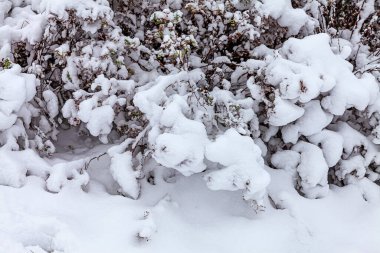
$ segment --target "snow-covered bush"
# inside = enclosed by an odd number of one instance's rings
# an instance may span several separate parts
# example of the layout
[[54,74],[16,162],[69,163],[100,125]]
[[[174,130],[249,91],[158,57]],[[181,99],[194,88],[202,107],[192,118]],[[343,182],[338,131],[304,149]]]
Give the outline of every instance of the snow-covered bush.
[[[54,158],[55,145],[60,143],[59,133],[67,131],[92,138],[93,143],[115,145],[102,154],[110,158],[109,171],[121,194],[137,200],[145,181],[155,183],[154,177],[160,177],[159,166],[186,176],[201,174],[211,190],[243,190],[243,198],[259,207],[266,203],[266,188],[270,181],[267,167],[291,171],[293,187],[306,198],[322,198],[329,193],[329,184],[345,185],[354,183],[366,177],[378,183],[380,179],[378,151],[380,142],[379,41],[379,5],[373,0],[352,1],[286,0],[166,0],[111,1],[101,0],[82,1],[64,0],[54,3],[48,0],[26,1],[0,1],[0,141],[1,149],[22,152],[38,152],[47,164],[43,173],[34,173],[46,178],[48,190],[57,192],[72,179],[82,186],[89,180],[86,170],[95,157],[90,157],[69,163]],[[16,168],[21,174],[6,182],[8,172],[0,173],[0,183],[20,187],[29,169],[23,163]]]

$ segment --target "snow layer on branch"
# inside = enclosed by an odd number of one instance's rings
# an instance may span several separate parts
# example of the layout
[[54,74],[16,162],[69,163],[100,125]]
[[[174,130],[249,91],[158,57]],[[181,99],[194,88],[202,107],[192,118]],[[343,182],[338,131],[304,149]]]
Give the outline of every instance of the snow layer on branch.
[[126,105],[127,101],[126,96],[131,93],[135,86],[135,82],[132,80],[117,80],[114,78],[108,79],[103,75],[99,75],[92,83],[90,92],[80,89],[79,89],[73,93],[73,99],[68,99],[65,103],[62,109],[62,113],[63,117],[67,118],[71,125],[78,125],[78,122],[82,122],[86,123],[86,126],[92,136],[99,136],[99,139],[104,143],[108,143],[107,135],[111,132],[115,118],[115,107],[120,107]]
[[366,74],[359,79],[352,72],[352,65],[346,61],[339,55],[335,55],[330,46],[330,37],[326,34],[317,34],[300,39],[291,38],[285,42],[280,52],[284,59],[279,58],[272,63],[267,69],[268,80],[272,85],[280,87],[281,97],[289,99],[297,99],[301,102],[305,103],[316,97],[322,92],[328,92],[328,95],[322,99],[322,107],[335,115],[342,115],[346,109],[353,107],[359,110],[363,110],[369,105],[374,103],[378,93],[379,89],[375,79],[372,75]]
[[[90,116],[87,123],[87,127],[92,135],[95,136],[103,135],[104,136],[108,135],[111,131],[114,117],[114,111],[110,105],[104,105],[106,106],[97,107],[89,111],[89,116]],[[106,139],[100,139],[105,143],[107,143]]]
[[52,118],[56,117],[59,113],[59,106],[58,99],[56,95],[53,91],[49,90],[47,90],[43,92],[43,97],[46,103],[46,107],[48,111],[50,117]]
[[14,150],[20,150],[20,140],[23,140],[23,148],[28,148],[29,142],[27,137],[26,128],[28,128],[31,121],[32,116],[36,116],[38,112],[29,102],[33,99],[36,93],[36,79],[34,75],[32,75],[21,73],[21,67],[18,65],[13,65],[11,69],[5,69],[0,72],[0,145],[3,145],[3,149]]
[[[224,106],[226,113],[224,114],[220,113],[216,113],[221,119],[225,125],[233,127],[242,135],[258,135],[258,125],[253,126],[258,123],[258,119],[253,109],[254,105],[254,102],[252,98],[242,98],[238,96],[234,96],[232,92],[224,90],[218,88],[214,88],[213,92],[210,92],[213,102],[217,106]],[[211,114],[214,112],[209,112],[207,113]]]
[[276,96],[274,102],[274,106],[269,112],[269,123],[274,126],[284,126],[300,118],[304,113],[304,109],[282,98],[276,94]]
[[[0,59],[10,57],[11,49],[11,44],[16,41],[26,41],[33,45],[40,41],[43,35],[43,32],[49,17],[53,14],[57,16],[61,19],[67,19],[69,15],[67,11],[69,9],[75,10],[77,16],[82,18],[84,21],[82,28],[86,31],[93,33],[95,33],[102,25],[100,21],[102,17],[109,20],[113,18],[113,12],[109,6],[108,0],[92,0],[88,1],[84,0],[58,0],[54,1],[46,0],[34,0],[32,1],[28,1],[28,5],[25,6],[21,5],[22,1],[4,1],[0,2]],[[10,13],[8,13],[13,3],[13,7],[14,7]]]
[[292,170],[296,168],[299,165],[301,157],[299,153],[295,151],[291,150],[283,150],[285,151],[280,151],[273,154],[271,158],[271,162],[276,168],[286,170]]
[[67,15],[66,9],[75,9],[80,17],[93,21],[95,21],[100,17],[106,17],[110,18],[113,16],[113,12],[109,7],[108,1],[104,0],[89,0],[91,1],[83,0],[56,0],[53,2],[49,0],[33,0],[32,3],[32,9],[41,13],[45,12],[49,13],[53,13],[57,15],[61,18]]
[[262,101],[263,100],[270,105],[268,109],[267,115],[269,124],[272,126],[280,127],[278,126],[284,126],[300,118],[304,114],[305,110],[302,108],[287,100],[282,98],[278,90],[274,91],[274,102],[269,102],[263,99],[264,95],[262,89],[262,87],[254,82],[254,78],[251,77],[247,82],[247,87],[248,87],[253,98],[258,101]]
[[133,169],[132,158],[132,152],[128,151],[120,154],[114,154],[111,158],[111,162],[110,169],[112,176],[115,180],[121,187],[121,193],[134,199],[137,199],[140,193],[140,187],[137,179],[141,174]]
[[140,194],[140,185],[137,179],[141,176],[139,171],[134,169],[133,163],[132,159],[133,159],[131,151],[125,151],[131,143],[133,139],[128,139],[119,145],[110,148],[107,152],[111,158],[111,163],[110,168],[111,174],[114,180],[119,184],[120,188],[120,193],[133,199],[137,199]]
[[365,136],[353,128],[348,124],[344,122],[339,122],[331,126],[331,129],[335,131],[341,135],[343,139],[343,149],[344,153],[343,155],[343,159],[346,159],[356,154],[361,154],[364,158],[364,165],[369,166],[373,161],[375,165],[380,165],[379,147],[373,143]]
[[330,91],[334,84],[330,78],[324,77],[325,81],[321,79],[321,75],[316,72],[313,68],[281,58],[278,58],[269,64],[266,70],[266,80],[272,85],[279,88],[281,97],[285,99],[296,99],[303,103],[305,103],[315,98],[322,92]]
[[318,100],[313,100],[306,104],[304,107],[305,112],[302,117],[298,119],[295,123],[284,126],[281,130],[284,142],[290,142],[294,144],[297,143],[299,136],[303,135],[304,136],[309,136],[315,134],[320,133],[322,129],[323,129],[331,123],[333,116],[329,113],[327,113],[322,109]]
[[225,168],[208,173],[205,177],[208,187],[213,190],[225,190],[234,191],[239,189],[244,190],[244,198],[247,200],[255,200],[259,206],[261,205],[266,191],[266,188],[270,181],[269,175],[264,168],[264,161],[261,155],[261,150],[250,137],[242,136],[234,129],[229,129],[222,135],[217,138],[214,142],[206,146],[206,158],[213,162],[221,164]]
[[12,3],[10,1],[6,0],[1,2],[0,3],[0,25],[3,25],[5,17],[6,17],[6,15],[10,10],[12,6]]
[[99,106],[98,99],[97,95],[80,102],[78,110],[73,99],[69,99],[65,104],[62,109],[63,117],[68,118],[70,123],[74,123],[76,117],[86,124],[87,129],[89,130],[92,136],[99,136],[101,141],[104,143],[108,143],[107,136],[111,131],[113,122],[115,115],[114,111],[111,105],[107,104]]
[[79,187],[86,185],[89,181],[89,177],[87,173],[83,169],[85,166],[85,159],[78,160],[69,162],[65,161],[60,161],[52,166],[50,169],[50,174],[46,182],[47,189],[52,192],[59,192],[63,187],[69,183],[73,183]]
[[5,149],[3,146],[0,150],[0,185],[6,185],[14,187],[20,187],[24,185],[26,178],[27,173],[30,175],[36,175],[45,178],[50,170],[50,166],[32,150],[16,151],[12,151]]
[[87,173],[82,170],[85,164],[85,160],[82,159],[69,162],[62,160],[52,161],[56,164],[51,165],[34,151],[30,149],[19,151],[13,151],[7,150],[4,146],[0,150],[0,185],[5,185],[15,187],[22,187],[26,181],[27,176],[32,175],[47,179],[46,184],[47,189],[52,192],[59,192],[61,188],[70,183],[79,186],[86,185],[89,179]]
[[342,136],[340,134],[333,131],[327,130],[325,129],[318,133],[311,136],[308,136],[308,140],[315,145],[320,146],[321,146],[322,151],[327,163],[329,167],[332,167],[336,165],[341,158],[342,157],[344,140]]
[[[25,40],[32,44],[34,44],[41,39],[46,19],[44,15],[37,14],[28,6],[20,8],[14,8],[11,13],[8,14],[6,2],[0,2],[0,24],[2,24],[0,27],[0,59],[2,59],[10,56],[11,50],[11,44],[15,41]],[[10,16],[2,20],[2,15]]]
[[[378,97],[373,105],[370,105],[368,108],[368,117],[371,118],[371,117],[377,119],[379,118],[380,112],[380,96],[378,96]],[[376,144],[380,144],[380,126],[378,122],[377,123],[372,131],[372,142]]]
[[24,117],[26,120],[26,122],[30,122],[30,114],[27,103],[32,100],[36,93],[36,80],[34,75],[25,74],[21,73],[21,69],[19,65],[14,65],[11,69],[7,69],[0,72],[0,136],[2,131],[7,130],[15,124],[18,117]]
[[[154,149],[154,157],[157,162],[167,167],[176,169],[186,176],[203,171],[206,167],[203,162],[204,158],[204,148],[208,141],[207,134],[204,125],[197,121],[189,119],[185,116],[190,109],[184,97],[176,94],[168,97],[166,90],[172,85],[176,87],[187,87],[190,82],[196,82],[203,77],[203,73],[199,69],[189,72],[181,72],[171,75],[158,77],[157,81],[148,85],[135,95],[134,99],[134,103],[145,115],[149,120],[149,125],[152,128],[148,135],[149,143]],[[163,133],[160,128],[165,130]]]
[[300,9],[295,9],[293,8],[290,0],[263,0],[261,6],[259,6],[259,10],[266,16],[270,16],[278,21],[279,25],[283,27],[288,27],[288,35],[294,35],[299,33],[300,29],[304,27],[308,31],[312,31],[318,25],[318,21],[312,18],[306,14],[304,10]]
[[328,193],[329,187],[327,183],[327,177],[329,168],[324,158],[322,150],[315,145],[302,141],[300,141],[291,149],[301,154],[299,165],[297,167],[297,171],[301,181],[300,184],[301,191],[309,198],[317,198],[324,197]]
[[361,155],[356,155],[346,160],[342,160],[339,165],[339,169],[336,173],[336,177],[337,176],[339,180],[345,180],[345,183],[348,184],[356,182],[358,179],[362,179],[365,175],[366,171],[364,156],[363,158]]
[[189,110],[188,106],[183,98],[177,95],[174,95],[172,100],[163,112],[160,123],[161,126],[169,128],[169,131],[158,136],[155,141],[155,148],[154,157],[157,162],[167,167],[175,169],[179,171],[184,175],[188,176],[194,173],[200,172],[206,169],[206,166],[203,161],[204,157],[205,147],[208,142],[206,130],[203,124],[194,120],[190,120],[184,116],[184,112]]
[[192,71],[188,72],[183,71],[178,73],[165,76],[161,76],[157,78],[155,82],[150,83],[135,95],[133,101],[136,106],[144,113],[149,120],[151,125],[155,125],[160,119],[163,108],[159,105],[168,98],[165,91],[170,85],[177,85],[181,82],[187,82],[192,79],[195,82],[201,79],[204,75],[200,68]]

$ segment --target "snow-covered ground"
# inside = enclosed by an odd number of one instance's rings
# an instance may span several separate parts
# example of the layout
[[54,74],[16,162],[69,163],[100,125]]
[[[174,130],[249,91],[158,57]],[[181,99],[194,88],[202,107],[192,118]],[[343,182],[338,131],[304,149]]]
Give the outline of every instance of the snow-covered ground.
[[[177,176],[168,183],[161,181],[158,185],[144,184],[142,197],[137,201],[117,195],[110,195],[100,183],[93,180],[85,191],[72,184],[67,185],[57,194],[46,191],[44,181],[38,177],[28,176],[26,186],[19,188],[0,186],[0,253],[43,252],[42,248],[48,252],[83,253],[103,253],[146,252],[185,253],[189,252],[208,253],[250,253],[255,252],[292,253],[319,252],[342,253],[380,253],[380,193],[378,188],[368,189],[371,185],[350,185],[342,188],[332,187],[324,199],[311,200],[301,197],[294,191],[285,192],[275,187],[286,175],[277,175],[272,171],[272,183],[269,192],[276,191],[286,209],[275,209],[269,204],[265,211],[257,213],[243,201],[239,192],[211,191],[206,187],[200,173],[189,177]],[[105,159],[94,166],[100,172]],[[141,239],[145,235],[149,240]]]

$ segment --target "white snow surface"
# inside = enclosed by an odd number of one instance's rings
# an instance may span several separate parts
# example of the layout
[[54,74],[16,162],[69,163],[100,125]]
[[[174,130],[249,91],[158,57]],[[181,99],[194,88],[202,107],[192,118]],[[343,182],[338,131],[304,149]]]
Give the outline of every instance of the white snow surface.
[[[99,253],[110,252],[116,253],[131,252],[178,252],[225,253],[229,252],[318,253],[323,252],[344,253],[379,252],[380,217],[379,190],[366,180],[342,188],[332,187],[328,196],[322,199],[310,200],[302,197],[290,186],[282,182],[290,176],[286,170],[269,170],[273,180],[269,188],[273,199],[280,209],[267,208],[264,212],[256,213],[242,201],[237,192],[216,192],[208,190],[199,175],[188,177],[180,176],[176,183],[146,187],[141,199],[136,201],[121,196],[109,195],[101,184],[94,182],[90,183],[86,192],[68,185],[58,194],[46,192],[44,181],[36,177],[28,177],[25,186],[21,189],[0,186],[0,252],[22,253],[31,252]],[[138,239],[138,236],[150,239]]]
[[[75,172],[85,158],[107,151],[111,157],[127,161],[129,155],[123,151],[132,142],[128,140],[110,149],[108,145],[85,151],[83,143],[76,147],[76,153],[62,153],[55,160],[54,170],[57,174],[45,182],[46,175],[37,173],[42,171],[48,174],[50,165],[41,161],[38,157],[31,164],[23,165],[20,159],[11,159],[31,170],[31,176],[23,177],[19,188],[0,186],[0,252],[13,253],[89,253],[159,252],[172,253],[178,252],[223,253],[235,252],[244,253],[258,252],[273,253],[318,253],[322,252],[343,253],[378,253],[380,246],[378,238],[380,231],[380,188],[366,178],[359,179],[344,187],[331,186],[326,196],[320,199],[309,199],[301,196],[293,186],[297,178],[295,173],[303,152],[313,152],[317,159],[322,154],[304,143],[294,150],[284,151],[273,156],[272,163],[277,169],[272,169],[262,164],[259,150],[249,138],[239,135],[231,129],[221,139],[236,139],[223,155],[218,149],[215,160],[226,166],[232,156],[237,162],[243,151],[257,153],[256,161],[243,161],[249,165],[261,165],[260,169],[271,177],[264,199],[266,208],[258,211],[243,200],[241,191],[211,191],[204,182],[205,172],[186,176],[158,165],[154,169],[158,175],[166,175],[163,180],[157,177],[154,185],[147,183],[147,179],[142,180],[141,194],[138,200],[116,195],[116,190],[120,187],[132,196],[136,188],[131,188],[131,173],[126,162],[116,171],[109,170],[111,158],[106,156],[94,160],[88,171],[89,180],[83,182],[86,176]],[[56,191],[49,185],[53,180],[70,176],[75,178],[75,174],[80,177],[75,180],[56,181]],[[113,173],[120,173],[118,185],[110,189]],[[69,137],[62,142],[63,146],[72,141]],[[63,166],[65,160],[75,160],[78,162],[67,163]],[[321,164],[321,162],[306,161],[303,163]],[[2,170],[8,165],[1,163]],[[58,147],[58,151],[62,152],[62,147]]]

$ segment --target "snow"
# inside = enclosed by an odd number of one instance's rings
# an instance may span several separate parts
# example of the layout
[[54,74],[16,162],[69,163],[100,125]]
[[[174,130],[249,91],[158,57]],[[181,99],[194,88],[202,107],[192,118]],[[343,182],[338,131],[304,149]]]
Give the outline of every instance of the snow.
[[49,176],[46,182],[46,187],[48,191],[54,192],[58,192],[66,185],[70,183],[72,187],[75,185],[80,188],[88,183],[89,179],[87,172],[83,171],[85,164],[86,160],[75,160],[70,162],[64,161],[58,162],[51,167]]
[[17,65],[9,69],[0,71],[0,131],[6,130],[11,127],[15,123],[20,111],[21,111],[28,101],[32,100],[36,92],[36,81],[35,76],[21,73],[21,68]]
[[[310,252],[363,252],[376,252],[379,250],[370,246],[378,243],[378,240],[371,236],[365,237],[365,226],[362,222],[377,223],[379,218],[377,214],[378,210],[370,208],[367,203],[363,206],[365,194],[374,194],[378,196],[378,189],[367,188],[367,184],[374,186],[373,184],[365,180],[359,181],[360,183],[341,188],[337,187],[330,189],[329,195],[322,199],[316,200],[310,200],[300,197],[295,190],[289,191],[293,186],[279,183],[284,181],[291,182],[287,178],[291,178],[290,174],[284,170],[270,170],[272,180],[272,184],[269,188],[269,193],[275,203],[281,208],[285,208],[296,221],[295,222],[304,226],[306,237],[313,238],[314,245],[308,245],[307,248]],[[335,227],[336,221],[343,222],[342,227]],[[322,208],[322,203],[332,208]],[[362,211],[363,207],[367,211]],[[312,249],[316,246],[316,250]]]
[[114,112],[111,106],[107,105],[103,106],[92,109],[89,113],[89,118],[87,122],[87,127],[90,132],[93,136],[106,135],[108,135],[111,131],[111,126],[113,122],[114,116]]
[[356,153],[357,148],[363,146],[365,150],[364,156],[365,158],[365,164],[368,166],[373,160],[378,161],[378,146],[376,146],[369,140],[363,135],[351,127],[351,126],[344,122],[337,122],[337,124],[332,126],[332,129],[338,132],[343,138],[343,150],[346,157],[348,157],[352,154]]
[[352,72],[352,65],[339,56],[334,54],[329,44],[330,39],[328,35],[323,34],[307,36],[303,40],[292,38],[285,42],[283,46],[279,51],[281,56],[271,62],[266,69],[267,81],[274,86],[279,86],[281,99],[297,99],[303,103],[308,102],[316,97],[322,92],[328,92],[328,95],[323,98],[321,103],[322,108],[335,115],[342,115],[345,110],[352,107],[362,110],[375,102],[379,89],[373,76],[371,75],[363,75],[358,79]]
[[107,153],[109,154],[111,159],[110,164],[110,171],[113,178],[120,186],[120,192],[124,195],[131,197],[133,199],[137,199],[140,194],[140,186],[137,180],[141,176],[139,171],[134,169],[132,158],[132,153],[129,151],[123,151],[130,145],[131,141],[128,139],[118,146],[113,147],[109,149]]
[[301,154],[300,155],[300,162],[296,169],[299,176],[301,180],[300,184],[301,190],[307,198],[319,198],[327,195],[329,187],[327,183],[328,166],[323,155],[322,151],[319,147],[309,143],[302,141],[300,141],[291,149]]
[[30,149],[21,151],[11,151],[6,149],[6,147],[1,147],[0,150],[1,161],[0,162],[1,173],[0,180],[2,184],[14,187],[21,187],[25,184],[27,175],[35,175],[40,177],[45,178],[49,171],[50,167],[47,162],[40,158],[34,151]]
[[[313,68],[314,73],[321,73],[323,80],[328,80],[321,88],[321,92],[331,90],[330,95],[322,99],[322,107],[335,115],[342,115],[345,109],[352,107],[362,110],[367,106],[374,103],[379,89],[372,75],[363,75],[359,80],[352,72],[352,65],[345,61],[340,57],[334,54],[330,48],[329,41],[330,38],[325,34],[316,34],[300,40],[293,38],[284,43],[282,50],[290,60],[296,63],[307,64],[308,68]],[[307,89],[309,87],[306,83]]]
[[270,16],[278,21],[280,25],[289,29],[288,34],[291,35],[298,34],[299,30],[303,27],[310,30],[317,25],[317,21],[313,19],[306,14],[304,10],[300,9],[296,9],[292,8],[291,0],[262,0],[261,10],[266,16]]
[[278,96],[276,96],[274,103],[274,109],[270,112],[269,119],[269,123],[274,126],[284,126],[296,120],[301,117],[304,113],[304,109],[298,106],[297,106],[286,100],[285,100]]
[[339,134],[335,132],[328,130],[324,130],[307,138],[315,145],[320,145],[324,156],[329,167],[332,167],[336,165],[341,158],[343,151],[344,138]]
[[[268,207],[265,213],[256,214],[232,192],[228,193],[209,191],[204,185],[200,176],[194,176],[180,179],[176,184],[166,184],[165,189],[150,186],[143,198],[137,201],[117,196],[108,195],[98,183],[92,183],[87,193],[75,188],[66,187],[58,194],[47,193],[43,188],[44,184],[41,179],[29,177],[25,187],[18,189],[0,186],[0,248],[12,253],[29,252],[25,249],[39,244],[45,251],[54,250],[58,252],[81,253],[90,252],[95,253],[108,252],[121,253],[126,251],[133,252],[215,252],[248,252],[255,251],[273,253],[281,252],[285,253],[304,252],[318,253],[322,251],[338,253],[351,252],[377,252],[379,246],[378,235],[380,231],[379,203],[374,201],[365,201],[362,196],[364,191],[369,196],[370,190],[360,184],[340,188],[334,187],[327,198],[311,201],[300,197],[295,191],[279,190],[277,201],[282,201],[286,209],[275,209]],[[277,170],[271,171],[273,188],[282,184],[277,183],[287,178]],[[137,233],[150,236],[149,242],[138,240]],[[147,211],[152,218],[144,218]],[[379,194],[377,188],[372,194]],[[160,208],[155,208],[160,201]]]
[[244,199],[257,201],[257,205],[262,205],[266,188],[270,181],[270,178],[268,174],[264,169],[264,162],[261,156],[261,149],[255,144],[251,138],[242,135],[232,129],[226,131],[223,135],[218,137],[213,143],[207,145],[205,154],[207,159],[213,162],[218,163],[224,166],[224,168],[206,174],[205,179],[209,188],[213,190],[225,190],[234,191],[239,189],[244,190]]
[[[84,99],[77,107],[73,99],[69,99],[62,108],[63,116],[68,119],[71,124],[76,125],[75,121],[79,120],[86,123],[86,127],[92,135],[98,137],[104,143],[108,142],[107,136],[111,131],[113,122],[115,117],[115,113],[112,106],[117,103],[121,104],[125,102],[121,99],[116,99],[112,100],[113,96],[108,97],[105,101],[103,105],[99,105],[99,98],[96,94],[88,99]],[[85,93],[80,90],[75,93],[77,99],[81,99],[87,95],[89,95]]]
[[0,0],[0,253],[120,253],[124,252],[291,253],[380,253],[380,98],[378,49],[376,45],[376,4],[374,0],[359,1],[350,7],[360,9],[353,24],[326,23],[326,18],[344,20],[347,10],[333,1],[252,0],[158,1],[124,1],[90,0]]
[[154,144],[155,150],[153,156],[156,161],[164,166],[178,170],[185,175],[189,175],[200,172],[206,169],[206,166],[203,161],[204,160],[205,146],[208,142],[206,131],[204,125],[196,121],[187,119],[183,114],[181,106],[185,106],[184,110],[189,110],[181,97],[175,96],[172,101],[163,112],[161,116],[161,125],[172,129],[168,132],[160,134],[156,139]]
[[308,136],[320,133],[324,128],[330,124],[334,116],[325,112],[321,107],[319,101],[312,100],[303,107],[305,111],[302,117],[295,122],[291,124],[286,125],[281,131],[283,136],[283,141],[288,142],[297,143],[298,139],[301,135]]
[[346,160],[343,160],[340,164],[340,169],[337,173],[337,175],[340,180],[344,180],[348,183],[352,183],[354,181],[352,180],[361,179],[365,176],[366,171],[364,158],[360,155],[356,155]]
[[48,90],[47,90],[43,92],[43,97],[47,104],[47,109],[50,117],[53,118],[57,116],[59,112],[58,98],[57,97],[52,91]]

